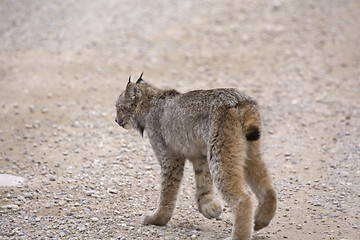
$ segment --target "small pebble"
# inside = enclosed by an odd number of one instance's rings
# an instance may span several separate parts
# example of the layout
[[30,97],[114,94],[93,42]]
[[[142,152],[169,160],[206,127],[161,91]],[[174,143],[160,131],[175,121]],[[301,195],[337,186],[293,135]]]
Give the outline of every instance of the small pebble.
[[88,190],[90,191],[86,191],[86,195],[89,196],[93,195],[95,192],[94,190]]
[[30,104],[29,109],[31,113],[35,113],[35,106],[33,105],[31,105]]
[[111,189],[110,187],[109,192],[109,193],[116,194],[119,192],[115,189]]
[[45,114],[49,112],[47,108],[46,107],[42,107],[44,108],[41,108],[41,113]]

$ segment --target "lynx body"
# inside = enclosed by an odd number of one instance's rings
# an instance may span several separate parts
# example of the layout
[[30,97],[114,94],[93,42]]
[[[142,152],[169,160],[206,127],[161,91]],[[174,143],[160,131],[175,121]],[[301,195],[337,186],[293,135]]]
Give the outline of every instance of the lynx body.
[[[143,81],[142,74],[136,83],[129,82],[124,92],[120,95],[116,104],[117,114],[115,121],[121,126],[127,129],[135,128],[142,134],[146,130],[151,144],[161,166],[161,192],[158,206],[156,212],[143,214],[142,224],[165,225],[170,220],[173,213],[186,159],[192,162],[195,174],[196,188],[195,194],[199,211],[207,218],[215,218],[221,214],[222,208],[219,200],[214,197],[213,182],[230,207],[234,217],[233,224],[232,239],[250,239],[253,229],[258,230],[267,226],[275,214],[276,208],[276,194],[266,167],[261,158],[260,145],[260,117],[258,107],[255,101],[234,89],[197,90],[182,94],[174,90],[160,90]],[[251,200],[244,188],[246,182],[259,200],[254,214]]]

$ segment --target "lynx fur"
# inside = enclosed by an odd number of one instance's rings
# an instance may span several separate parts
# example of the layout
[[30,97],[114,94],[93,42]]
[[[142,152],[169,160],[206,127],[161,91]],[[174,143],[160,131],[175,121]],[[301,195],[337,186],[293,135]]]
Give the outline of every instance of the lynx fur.
[[[251,239],[253,229],[256,231],[268,226],[275,213],[277,203],[276,194],[266,167],[261,158],[260,145],[260,119],[258,106],[254,100],[242,93],[234,89],[199,90],[181,94],[175,90],[161,90],[154,87],[144,81],[141,75],[137,82],[133,83],[129,80],[125,90],[119,97],[116,103],[117,116],[115,122],[126,129],[137,129],[142,135],[145,130],[161,167],[161,191],[157,209],[152,213],[143,214],[142,223],[146,225],[166,225],[171,218],[173,213],[186,159],[192,162],[195,174],[197,207],[206,218],[216,218],[222,213],[222,207],[220,201],[214,197],[213,182],[230,207],[234,217],[233,222],[232,239]],[[251,200],[244,187],[246,182],[259,200],[254,214]]]

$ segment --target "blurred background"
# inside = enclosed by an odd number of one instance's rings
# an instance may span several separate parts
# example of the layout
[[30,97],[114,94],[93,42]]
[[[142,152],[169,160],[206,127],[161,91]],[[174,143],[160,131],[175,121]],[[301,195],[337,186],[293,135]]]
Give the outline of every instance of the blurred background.
[[356,239],[360,234],[358,217],[360,213],[359,199],[360,107],[360,2],[356,0],[284,1],[280,0],[168,1],[163,0],[45,1],[20,1],[2,0],[0,5],[0,173],[25,177],[26,181],[21,187],[0,187],[0,236],[6,239],[53,238],[151,239],[158,237],[165,239],[222,239],[230,235],[232,217],[226,209],[221,220],[206,220],[197,211],[193,195],[193,175],[188,165],[174,218],[166,228],[140,227],[140,214],[155,207],[158,191],[158,177],[159,167],[147,139],[117,127],[114,123],[116,98],[124,90],[129,74],[135,80],[144,70],[144,80],[160,88],[174,88],[182,92],[198,89],[232,87],[244,91],[259,102],[263,117],[264,158],[272,174],[279,198],[278,212],[270,226],[255,235],[255,239]]

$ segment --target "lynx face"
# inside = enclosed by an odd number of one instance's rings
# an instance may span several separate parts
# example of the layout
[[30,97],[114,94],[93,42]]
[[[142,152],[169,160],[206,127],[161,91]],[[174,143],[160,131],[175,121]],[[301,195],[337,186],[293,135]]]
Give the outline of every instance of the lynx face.
[[116,103],[116,109],[117,115],[115,121],[117,123],[122,127],[126,129],[129,129],[134,128],[135,123],[134,114],[135,116],[136,103],[138,100],[138,90],[134,83],[129,83],[126,88],[124,92],[120,95]]
[[117,116],[116,114],[115,122],[120,126],[126,129],[131,129],[132,127],[131,120],[131,116],[132,116],[135,109],[135,104],[130,100],[132,99],[127,99],[125,95],[125,92],[123,92],[119,97],[116,103],[116,108]]
[[129,82],[127,85],[125,90],[119,97],[116,103],[116,109],[117,115],[115,121],[118,125],[126,129],[133,129],[131,128],[138,129],[143,134],[143,128],[136,119],[136,108],[137,104],[141,101],[142,95],[141,91],[137,85],[139,83],[132,83],[129,78]]

